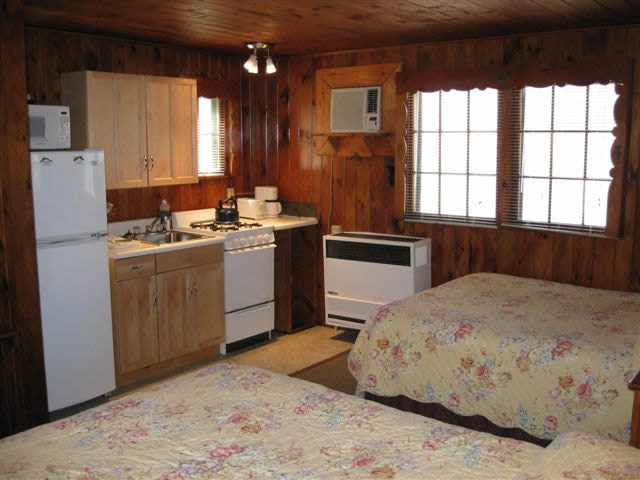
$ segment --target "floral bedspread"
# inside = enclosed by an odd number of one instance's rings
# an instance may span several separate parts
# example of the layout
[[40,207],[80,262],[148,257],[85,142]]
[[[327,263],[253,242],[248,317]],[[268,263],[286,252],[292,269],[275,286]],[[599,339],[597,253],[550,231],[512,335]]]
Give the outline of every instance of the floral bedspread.
[[35,428],[0,441],[0,479],[155,479],[166,480],[189,479],[419,479],[423,480],[510,479],[545,450],[537,446],[468,430],[390,408],[314,384],[242,365],[217,363],[199,370],[144,389],[63,420]]
[[550,480],[561,479],[598,480],[640,480],[640,450],[630,447],[619,442],[608,440],[590,434],[574,432],[560,435],[539,455],[529,464],[524,467],[513,480]]
[[382,307],[364,326],[350,354],[349,369],[358,381],[358,390],[382,396],[404,395],[423,403],[437,402],[460,415],[482,415],[499,426],[520,428],[539,438],[553,439],[561,432],[578,431],[592,433],[625,442],[629,440],[632,402],[632,394],[626,386],[639,366],[640,294],[601,290],[497,274],[482,273],[467,276]]

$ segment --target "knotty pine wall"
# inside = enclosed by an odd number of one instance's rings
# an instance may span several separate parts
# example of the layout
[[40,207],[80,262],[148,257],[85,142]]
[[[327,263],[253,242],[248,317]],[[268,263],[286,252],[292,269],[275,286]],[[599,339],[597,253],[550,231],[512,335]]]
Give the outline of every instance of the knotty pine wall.
[[282,149],[279,144],[280,128],[287,129],[287,61],[275,59],[281,76],[247,75],[241,65],[247,57],[226,55],[211,51],[116,38],[31,27],[25,29],[27,65],[27,89],[35,103],[60,104],[60,73],[81,70],[92,70],[123,73],[174,76],[229,80],[240,85],[240,98],[230,104],[229,138],[230,174],[223,178],[202,179],[198,184],[113,190],[107,191],[107,200],[115,205],[108,219],[113,221],[156,216],[161,199],[167,198],[174,211],[211,207],[226,195],[226,187],[235,186],[236,193],[252,191],[255,184],[275,183],[277,179],[278,153],[281,149],[288,157],[287,141]]
[[[328,226],[331,168],[333,162],[333,204],[330,224],[342,224],[345,230],[363,230],[424,236],[432,239],[432,276],[434,285],[474,272],[497,272],[610,289],[640,291],[640,209],[638,172],[640,152],[640,67],[636,64],[629,166],[627,175],[624,220],[624,236],[619,240],[511,229],[476,228],[404,222],[394,216],[394,188],[383,158],[366,159],[329,157],[314,154],[314,80],[316,69],[401,62],[403,70],[437,70],[489,65],[578,61],[584,57],[640,57],[640,27],[629,27],[513,36],[487,39],[424,44],[401,47],[383,48],[304,57],[293,57],[289,59],[291,155],[279,161],[278,183],[282,198],[314,202],[321,220],[322,230],[326,234]],[[323,306],[323,270],[320,250],[317,283],[318,305]]]

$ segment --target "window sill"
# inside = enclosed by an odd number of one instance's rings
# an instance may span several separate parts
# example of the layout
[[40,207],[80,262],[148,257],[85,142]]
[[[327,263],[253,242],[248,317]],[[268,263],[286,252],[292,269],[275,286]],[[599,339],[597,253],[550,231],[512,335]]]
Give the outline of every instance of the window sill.
[[473,227],[489,229],[496,229],[498,228],[497,224],[486,223],[486,224],[481,223],[463,222],[447,221],[429,220],[425,220],[409,218],[403,218],[402,222],[420,223],[436,225],[442,225],[460,227]]
[[233,175],[223,174],[221,175],[200,175],[198,176],[198,180],[217,180],[234,179]]
[[494,224],[485,224],[465,222],[443,221],[436,221],[407,218],[403,218],[401,222],[421,223],[433,225],[437,225],[459,227],[468,227],[498,230],[533,231],[543,233],[552,234],[573,235],[581,237],[606,239],[613,240],[620,240],[621,236],[609,236],[602,232],[597,232],[575,231],[559,228],[555,229],[543,228],[537,228],[534,226],[524,225],[504,224],[500,225]]
[[503,224],[499,228],[508,230],[529,231],[533,231],[550,234],[554,234],[573,235],[583,237],[597,238],[615,240],[619,240],[620,237],[609,236],[602,232],[591,232],[558,228],[550,228],[538,227],[531,225]]

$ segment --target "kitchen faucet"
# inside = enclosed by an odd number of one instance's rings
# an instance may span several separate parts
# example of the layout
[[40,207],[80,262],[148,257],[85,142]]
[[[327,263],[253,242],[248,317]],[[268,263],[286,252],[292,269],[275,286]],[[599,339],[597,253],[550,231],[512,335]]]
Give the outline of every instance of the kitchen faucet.
[[162,226],[162,231],[166,232],[172,229],[172,223],[171,216],[170,207],[167,201],[163,199],[160,206],[160,215],[154,219],[152,223],[145,228],[146,233],[152,232],[157,222],[160,221]]

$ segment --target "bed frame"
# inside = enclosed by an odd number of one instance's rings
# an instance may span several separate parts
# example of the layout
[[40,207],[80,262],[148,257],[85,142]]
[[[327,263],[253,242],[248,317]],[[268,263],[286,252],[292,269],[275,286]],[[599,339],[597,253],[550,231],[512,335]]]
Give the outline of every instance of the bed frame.
[[501,427],[493,423],[483,416],[478,415],[468,416],[462,416],[455,413],[438,403],[422,403],[409,398],[403,395],[391,397],[385,397],[379,396],[365,392],[365,398],[372,401],[404,411],[435,419],[450,424],[457,425],[474,430],[488,433],[503,437],[513,438],[546,447],[552,440],[538,438],[518,428],[507,428]]
[[[545,447],[552,441],[533,436],[519,428],[506,428],[496,425],[481,415],[467,416],[462,416],[455,413],[438,403],[422,403],[404,396],[384,397],[365,392],[365,398],[372,401],[404,411],[413,413],[463,427],[496,435],[525,441]],[[632,412],[630,445],[640,449],[640,371],[628,385],[630,390],[634,391],[634,396]]]
[[640,449],[640,372],[638,372],[634,378],[629,384],[629,389],[633,391],[634,397],[632,411],[631,432],[630,445]]

